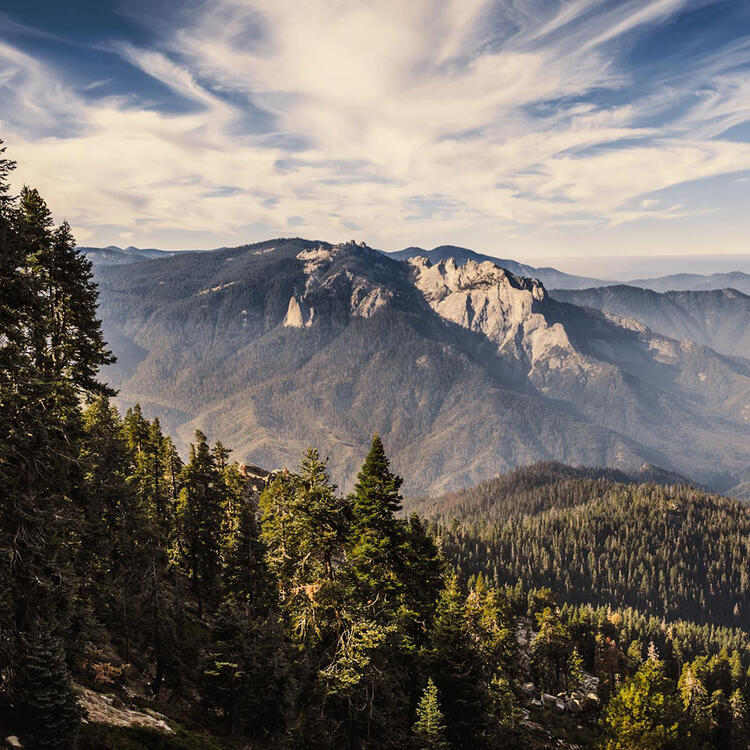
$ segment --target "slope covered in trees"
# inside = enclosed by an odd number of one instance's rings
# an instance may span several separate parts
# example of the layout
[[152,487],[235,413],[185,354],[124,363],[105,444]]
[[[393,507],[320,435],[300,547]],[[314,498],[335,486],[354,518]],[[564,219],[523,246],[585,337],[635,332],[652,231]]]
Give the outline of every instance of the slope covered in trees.
[[[77,748],[81,750],[174,750],[259,748],[546,748],[605,743],[607,747],[747,748],[750,644],[745,631],[677,621],[671,624],[636,612],[557,604],[549,589],[495,585],[483,575],[461,575],[466,562],[458,522],[451,531],[456,549],[430,534],[416,515],[401,519],[401,479],[393,473],[379,437],[374,437],[350,495],[336,489],[317,450],[307,449],[297,470],[280,472],[258,498],[227,447],[196,430],[185,462],[156,419],[147,419],[137,405],[120,415],[97,371],[111,360],[100,330],[90,264],[75,248],[67,226],[55,228],[42,198],[31,188],[10,199],[5,181],[12,166],[0,153],[0,480],[0,728],[29,748]],[[732,508],[696,491],[684,496],[685,510],[718,526],[704,549],[709,578],[726,556],[741,566],[744,547],[728,526]],[[103,693],[109,717],[150,711],[151,728],[114,726],[91,714],[85,724],[80,700]],[[666,502],[661,533],[667,533],[677,495],[648,486],[617,490]],[[558,715],[537,705],[561,690],[577,713]],[[593,697],[578,692],[586,681],[599,687]],[[641,535],[654,531],[644,510]]]
[[[414,501],[408,506],[435,520],[434,532],[441,538],[445,552],[468,575],[481,573],[499,585],[520,581],[531,587],[548,586],[565,601],[608,604],[614,607],[636,607],[670,619],[680,617],[702,622],[740,626],[750,618],[750,505],[711,494],[684,484],[671,484],[677,477],[661,476],[670,484],[632,484],[633,478],[606,470],[574,469],[549,463],[511,472],[467,491],[431,500]],[[651,479],[660,477],[652,470]]]

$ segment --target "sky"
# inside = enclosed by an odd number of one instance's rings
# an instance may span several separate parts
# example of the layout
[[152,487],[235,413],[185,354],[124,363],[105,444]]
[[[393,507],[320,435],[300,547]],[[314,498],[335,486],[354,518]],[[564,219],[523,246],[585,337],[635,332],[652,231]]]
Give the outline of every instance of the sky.
[[453,244],[528,262],[574,256],[596,258],[685,254],[749,254],[750,250],[750,4],[745,0],[355,0],[0,0],[0,137],[18,166],[13,184],[39,187],[58,220],[70,221],[79,244],[194,249],[236,245],[279,236],[298,236],[335,241],[354,239],[382,249]]

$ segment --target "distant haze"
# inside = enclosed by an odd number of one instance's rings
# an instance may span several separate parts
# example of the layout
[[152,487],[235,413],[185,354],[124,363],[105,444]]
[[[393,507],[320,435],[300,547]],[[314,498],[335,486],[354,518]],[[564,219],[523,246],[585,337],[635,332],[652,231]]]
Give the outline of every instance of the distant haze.
[[750,254],[723,254],[711,255],[698,255],[604,256],[579,257],[537,258],[527,261],[539,266],[550,265],[568,273],[624,281],[647,277],[654,277],[681,273],[702,274],[724,273],[735,271],[750,273]]

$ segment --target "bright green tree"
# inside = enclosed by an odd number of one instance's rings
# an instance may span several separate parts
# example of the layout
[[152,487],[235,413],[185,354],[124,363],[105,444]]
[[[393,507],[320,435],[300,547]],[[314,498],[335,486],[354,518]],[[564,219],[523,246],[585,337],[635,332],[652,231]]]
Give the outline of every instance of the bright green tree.
[[625,682],[609,703],[602,721],[603,736],[602,747],[606,750],[664,750],[677,747],[679,739],[679,708],[673,692],[673,685],[665,676],[663,663],[652,654],[634,675]]
[[262,530],[261,537],[266,549],[270,569],[279,580],[283,611],[289,622],[293,636],[314,650],[322,644],[335,645],[345,625],[345,611],[351,604],[347,596],[346,543],[349,531],[350,506],[347,500],[339,496],[327,473],[326,462],[321,460],[316,450],[308,449],[304,455],[298,474],[281,474],[261,495]]
[[415,750],[447,750],[450,746],[445,735],[446,728],[443,714],[440,708],[438,692],[436,685],[430,677],[419,701],[416,711],[416,719],[412,728],[413,743]]

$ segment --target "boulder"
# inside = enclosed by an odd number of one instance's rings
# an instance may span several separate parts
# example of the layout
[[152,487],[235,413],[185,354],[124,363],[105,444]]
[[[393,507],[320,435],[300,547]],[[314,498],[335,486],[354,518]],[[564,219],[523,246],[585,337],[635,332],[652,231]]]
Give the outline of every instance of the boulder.
[[542,707],[546,709],[554,708],[557,703],[557,697],[553,695],[545,693],[541,693],[540,699]]
[[577,701],[582,711],[586,710],[590,707],[591,703],[587,695],[579,691],[573,691],[571,694],[571,699]]
[[580,702],[573,697],[566,702],[565,707],[568,712],[576,714],[581,712],[582,706]]
[[5,747],[9,749],[11,748],[16,749],[24,748],[18,737],[14,735],[10,735],[5,738],[4,743]]

